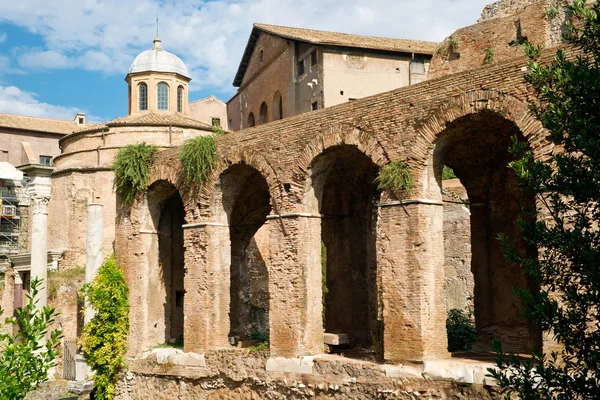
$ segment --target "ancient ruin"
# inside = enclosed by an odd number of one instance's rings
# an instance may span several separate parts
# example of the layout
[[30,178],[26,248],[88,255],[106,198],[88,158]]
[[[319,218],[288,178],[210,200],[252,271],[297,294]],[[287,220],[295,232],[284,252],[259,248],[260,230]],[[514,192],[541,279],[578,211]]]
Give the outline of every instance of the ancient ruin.
[[[186,138],[211,134],[211,127],[180,114],[146,109],[105,124],[86,128],[61,139],[62,154],[56,158],[49,209],[49,248],[66,249],[59,268],[68,269],[84,264],[87,204],[104,204],[103,255],[114,252],[130,287],[129,365],[118,386],[118,399],[170,398],[307,398],[495,398],[494,381],[486,377],[491,339],[500,338],[508,350],[526,354],[536,345],[549,350],[554,344],[520,316],[520,304],[512,288],[531,286],[518,267],[505,261],[497,236],[500,232],[519,238],[515,218],[537,218],[520,214],[520,205],[535,202],[518,191],[513,173],[507,168],[511,136],[525,141],[540,160],[552,149],[541,124],[530,111],[532,96],[523,78],[527,61],[519,44],[523,37],[547,47],[559,46],[564,13],[549,17],[547,7],[560,5],[558,1],[503,0],[485,8],[480,23],[461,29],[442,43],[428,65],[428,80],[379,94],[281,119],[216,137],[218,163],[202,185],[188,182],[178,154]],[[125,203],[113,192],[111,162],[119,148],[142,141],[160,146],[147,188],[130,203]],[[478,334],[472,354],[449,354],[446,327],[448,309],[473,310]],[[410,193],[380,190],[375,181],[381,167],[398,160],[408,163],[415,183]],[[133,110],[147,93],[138,85],[156,85],[167,77],[140,71],[128,75]],[[185,70],[167,72],[167,76],[187,91]],[[444,166],[453,169],[456,179],[442,180]],[[75,334],[81,322],[67,321]],[[542,53],[548,60],[555,51],[551,48]],[[176,343],[182,347],[156,347]]]

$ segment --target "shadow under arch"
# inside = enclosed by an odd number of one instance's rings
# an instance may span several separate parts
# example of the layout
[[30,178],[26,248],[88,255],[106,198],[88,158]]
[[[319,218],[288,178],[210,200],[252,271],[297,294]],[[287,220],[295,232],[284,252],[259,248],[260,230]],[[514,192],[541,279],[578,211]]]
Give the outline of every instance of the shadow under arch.
[[[535,255],[536,249],[529,248],[524,242],[520,231],[516,224],[516,219],[535,220],[535,198],[523,195],[518,188],[515,173],[507,166],[512,157],[508,150],[513,136],[531,144],[531,140],[538,140],[539,131],[531,130],[531,124],[527,125],[529,132],[528,137],[514,120],[505,114],[492,108],[480,107],[460,116],[455,115],[444,124],[443,128],[435,137],[433,148],[427,161],[431,195],[441,200],[444,193],[444,184],[442,180],[442,170],[445,165],[453,170],[466,192],[468,199],[470,233],[465,236],[470,237],[471,253],[471,271],[474,281],[473,306],[478,335],[473,350],[486,352],[491,350],[490,340],[497,338],[501,340],[506,350],[521,353],[530,353],[535,345],[541,348],[542,340],[539,328],[531,325],[521,315],[521,302],[512,290],[514,286],[536,289],[532,282],[526,278],[520,267],[505,260],[503,247],[497,238],[499,233],[506,234],[520,250]],[[449,254],[456,249],[446,247],[445,268],[449,270]],[[444,234],[451,232],[444,220]],[[446,245],[452,243],[445,238]]]
[[153,233],[149,249],[148,284],[147,292],[152,294],[147,297],[148,323],[155,321],[150,326],[149,341],[157,344],[170,342],[183,339],[184,322],[184,299],[185,295],[184,284],[185,271],[183,226],[186,222],[184,205],[178,190],[173,184],[166,180],[155,180],[149,187],[146,193],[147,215],[142,217],[149,233]]
[[268,266],[269,230],[267,218],[271,211],[271,197],[267,181],[258,170],[245,163],[235,163],[222,171],[215,183],[211,205],[211,213],[214,221],[227,228],[227,234],[220,235],[218,240],[222,259],[229,260],[229,265],[222,267],[221,272],[223,276],[222,304],[228,303],[229,314],[228,335],[231,344],[241,340],[255,340],[266,341],[269,337],[269,283]]

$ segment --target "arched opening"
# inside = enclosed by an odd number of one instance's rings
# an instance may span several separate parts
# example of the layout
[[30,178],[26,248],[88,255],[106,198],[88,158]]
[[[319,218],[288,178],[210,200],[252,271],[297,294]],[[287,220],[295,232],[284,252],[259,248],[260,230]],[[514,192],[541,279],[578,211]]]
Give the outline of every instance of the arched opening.
[[268,107],[266,103],[267,102],[262,102],[260,109],[259,124],[263,124],[268,122]]
[[248,127],[254,127],[255,125],[255,118],[253,113],[251,112],[248,117]]
[[375,356],[374,339],[380,336],[380,324],[377,289],[376,229],[377,215],[376,203],[379,198],[379,192],[374,181],[379,168],[371,159],[354,146],[344,145],[328,149],[314,160],[311,170],[311,175],[315,196],[318,202],[318,212],[322,217],[321,222],[323,293],[323,320],[325,332],[325,343],[330,346],[331,351],[341,350],[345,356],[369,357]]
[[229,231],[229,239],[231,263],[230,267],[229,338],[230,344],[236,344],[242,341],[252,340],[260,342],[269,341],[269,293],[268,260],[269,232],[267,218],[271,210],[269,189],[266,181],[258,171],[248,165],[236,164],[226,170],[219,178],[222,201],[222,212],[226,214]]
[[157,263],[152,267],[148,278],[149,284],[149,292],[153,295],[148,297],[148,312],[149,322],[153,322],[156,329],[154,340],[158,343],[175,343],[182,346],[183,340],[184,310],[184,277],[185,273],[183,225],[185,224],[185,211],[181,197],[173,185],[165,181],[159,181],[150,186],[148,193],[148,203],[155,231],[157,254]]
[[169,110],[169,86],[164,82],[162,82],[157,85],[157,109],[160,110]]
[[148,108],[148,91],[146,83],[140,83],[138,87],[138,95],[139,111],[146,111]]
[[184,107],[184,90],[183,86],[178,86],[177,93],[177,110],[179,113],[183,113]]
[[[505,261],[503,247],[497,238],[500,233],[505,234],[515,242],[520,250],[535,255],[537,250],[528,247],[522,239],[520,230],[515,222],[518,218],[529,219],[536,218],[531,212],[525,213],[523,209],[534,210],[535,198],[522,194],[518,188],[515,174],[507,166],[512,157],[508,150],[513,135],[525,140],[515,124],[490,111],[485,111],[465,116],[447,124],[446,129],[440,134],[433,156],[433,164],[436,179],[445,198],[444,227],[445,242],[446,302],[449,307],[458,306],[466,309],[473,307],[477,337],[472,351],[487,352],[491,350],[490,340],[497,338],[501,340],[505,350],[521,353],[530,353],[534,345],[541,348],[541,331],[528,323],[521,315],[522,304],[513,291],[514,287],[536,288],[528,280],[519,266]],[[462,222],[457,224],[452,218],[458,214],[447,205],[451,200],[467,208],[469,219],[465,222],[464,211],[459,218]],[[444,165],[452,169],[460,183],[441,180]],[[470,262],[470,270],[451,265],[457,261]],[[452,280],[452,273],[462,274],[461,278]],[[456,240],[447,236],[456,235]],[[473,299],[461,298],[465,295]]]
[[273,120],[279,120],[283,118],[283,103],[281,93],[277,90],[274,96],[272,108],[273,112]]

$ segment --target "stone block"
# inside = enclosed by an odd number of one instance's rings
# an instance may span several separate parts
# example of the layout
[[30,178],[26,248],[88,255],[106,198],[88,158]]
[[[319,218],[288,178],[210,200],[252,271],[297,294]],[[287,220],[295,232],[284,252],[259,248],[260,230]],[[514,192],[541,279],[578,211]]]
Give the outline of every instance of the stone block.
[[266,371],[279,372],[284,372],[306,374],[313,374],[314,358],[316,357],[285,358],[281,357],[275,357],[267,360],[266,367]]
[[324,343],[328,345],[336,346],[343,345],[349,345],[350,343],[350,338],[348,334],[342,333],[335,334],[333,333],[324,333]]
[[385,371],[386,377],[393,378],[423,378],[423,367],[415,365],[403,365],[382,365],[383,370]]

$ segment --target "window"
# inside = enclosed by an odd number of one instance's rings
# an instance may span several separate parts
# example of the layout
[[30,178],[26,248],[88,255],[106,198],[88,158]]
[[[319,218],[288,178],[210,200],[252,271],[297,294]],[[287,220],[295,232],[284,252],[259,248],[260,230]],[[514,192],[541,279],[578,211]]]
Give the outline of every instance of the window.
[[315,103],[312,103],[311,107],[313,111],[316,110],[318,110],[319,106],[318,108],[318,102],[313,102]]
[[157,89],[157,109],[160,110],[168,110],[169,108],[169,88],[167,84],[163,82],[162,82],[158,84]]
[[264,59],[264,55],[263,50],[260,50],[259,56],[260,60],[261,64],[262,63]]
[[298,76],[299,76],[303,75],[305,71],[304,68],[304,61],[303,59],[299,61],[298,62]]
[[212,120],[212,126],[215,127],[221,127],[221,125],[220,118],[213,117]]
[[80,122],[77,122],[81,125],[82,124],[84,124],[84,119],[83,117],[79,117],[78,121]]
[[316,50],[315,50],[311,52],[311,66],[316,66],[317,64],[317,54]]
[[51,165],[52,157],[50,156],[40,155],[39,160],[39,164],[42,165],[48,166]]
[[424,60],[412,60],[410,64],[410,72],[414,74],[425,74],[425,64]]
[[259,120],[259,124],[263,124],[267,122],[268,122],[268,107],[266,103],[264,101],[261,105],[260,109]]
[[139,111],[146,111],[148,108],[148,97],[147,86],[144,82],[139,85]]
[[276,91],[273,99],[272,110],[273,116],[273,120],[279,120],[283,118],[283,103],[281,93],[278,91]]
[[255,118],[253,113],[250,113],[248,117],[248,126],[250,127],[254,127],[255,125]]
[[184,106],[183,108],[184,102],[184,91],[183,86],[179,86],[177,90],[177,111],[181,113],[183,112]]

